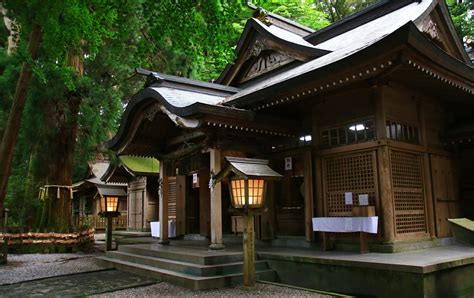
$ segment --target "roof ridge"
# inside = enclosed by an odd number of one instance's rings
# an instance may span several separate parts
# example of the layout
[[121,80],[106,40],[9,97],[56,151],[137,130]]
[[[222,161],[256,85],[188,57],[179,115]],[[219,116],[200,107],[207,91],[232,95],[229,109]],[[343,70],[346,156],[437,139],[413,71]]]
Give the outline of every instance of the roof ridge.
[[224,85],[218,83],[208,82],[186,78],[187,77],[181,77],[157,72],[142,68],[136,68],[135,71],[136,74],[144,75],[152,78],[153,83],[156,82],[171,82],[185,85],[189,85],[204,88],[212,89],[220,91],[224,91],[232,93],[236,93],[242,90],[235,87]]
[[[315,32],[315,30],[302,24],[272,12],[268,11],[266,11],[268,15],[269,16],[282,22],[295,27],[304,31],[306,31],[311,34],[311,33]],[[251,2],[247,2],[247,6],[252,9],[256,10],[261,7],[257,6]],[[274,24],[274,25],[279,27],[278,25]]]

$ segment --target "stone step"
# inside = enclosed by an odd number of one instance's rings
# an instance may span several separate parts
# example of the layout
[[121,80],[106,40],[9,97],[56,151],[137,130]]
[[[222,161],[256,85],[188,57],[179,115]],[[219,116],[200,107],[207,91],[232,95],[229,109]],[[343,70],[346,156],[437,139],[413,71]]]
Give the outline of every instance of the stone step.
[[[165,269],[158,268],[146,265],[134,263],[117,259],[113,259],[108,257],[99,257],[95,259],[99,265],[110,268],[114,268],[123,271],[128,272],[147,277],[153,278],[160,281],[164,281],[195,290],[199,290],[215,288],[220,288],[236,284],[241,283],[243,275],[241,273],[233,274],[210,276],[197,276]],[[276,277],[275,271],[267,269],[256,271],[257,279],[268,281],[275,281]]]
[[[198,276],[205,276],[222,275],[242,273],[243,266],[243,262],[236,262],[212,265],[204,265],[172,260],[169,259],[153,257],[128,253],[120,251],[111,251],[106,253],[107,258],[116,259],[120,260],[154,267]],[[256,261],[256,270],[263,270],[268,269],[266,261]]]
[[306,241],[307,240],[303,237],[291,236],[279,236],[278,238],[271,240],[271,246],[281,247],[300,248],[317,248],[318,246],[314,243]]
[[243,261],[243,256],[242,252],[232,251],[208,251],[207,248],[199,249],[190,249],[185,247],[171,246],[165,246],[157,244],[142,244],[138,245],[123,245],[119,246],[118,251],[128,253],[139,255],[172,260],[203,265],[213,265],[237,262]]

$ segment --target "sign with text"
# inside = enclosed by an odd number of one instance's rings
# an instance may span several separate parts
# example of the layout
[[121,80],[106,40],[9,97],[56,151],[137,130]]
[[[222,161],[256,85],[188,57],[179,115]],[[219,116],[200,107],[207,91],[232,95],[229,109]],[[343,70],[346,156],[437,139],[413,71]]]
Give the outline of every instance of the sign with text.
[[367,206],[369,203],[368,198],[368,194],[360,194],[358,197],[359,201],[359,205],[362,206]]
[[352,205],[353,203],[353,196],[352,192],[346,192],[345,195],[345,204],[348,205]]
[[292,168],[292,157],[285,157],[285,170],[292,170],[293,166]]

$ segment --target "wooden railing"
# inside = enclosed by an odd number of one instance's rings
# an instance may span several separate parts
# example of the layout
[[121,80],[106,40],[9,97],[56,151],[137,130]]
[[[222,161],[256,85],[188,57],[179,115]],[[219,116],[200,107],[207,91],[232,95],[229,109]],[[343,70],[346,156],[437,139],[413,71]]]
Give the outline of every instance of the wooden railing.
[[[85,216],[77,216],[73,218],[73,226],[79,227],[83,227],[85,226],[93,228],[97,230],[105,230],[107,222],[107,219],[98,215],[87,215]],[[120,216],[113,218],[113,230],[123,229],[127,229],[127,215],[120,215]]]

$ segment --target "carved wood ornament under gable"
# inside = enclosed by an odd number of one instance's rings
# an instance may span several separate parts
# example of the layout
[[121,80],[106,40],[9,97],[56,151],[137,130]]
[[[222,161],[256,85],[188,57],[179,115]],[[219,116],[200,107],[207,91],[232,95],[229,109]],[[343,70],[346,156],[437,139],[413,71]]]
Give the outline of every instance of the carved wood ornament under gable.
[[160,110],[160,108],[158,104],[153,104],[152,106],[147,109],[144,113],[144,118],[148,119],[150,122],[153,121],[156,115]]
[[276,51],[272,50],[266,50],[261,52],[259,56],[255,60],[255,61],[244,76],[241,81],[243,82],[256,77],[260,75],[275,69],[286,64],[290,63],[293,59]]
[[423,33],[439,46],[445,50],[447,50],[447,48],[444,40],[442,34],[441,30],[437,22],[433,20],[434,19],[430,16],[423,21],[421,28]]

